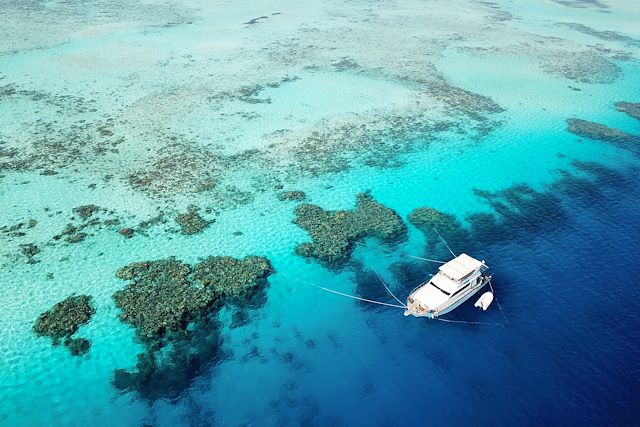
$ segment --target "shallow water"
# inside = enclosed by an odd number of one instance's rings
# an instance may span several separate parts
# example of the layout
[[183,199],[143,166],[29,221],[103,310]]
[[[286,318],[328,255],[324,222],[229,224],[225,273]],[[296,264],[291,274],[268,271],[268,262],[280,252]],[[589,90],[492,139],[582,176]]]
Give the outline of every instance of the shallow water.
[[[9,2],[0,18],[0,223],[0,305],[0,422],[5,425],[148,424],[167,425],[408,425],[419,424],[634,425],[640,417],[637,365],[640,318],[635,257],[640,254],[640,198],[638,154],[601,141],[580,138],[566,130],[568,117],[588,119],[638,136],[640,122],[613,107],[619,101],[639,102],[640,9],[633,1],[455,2],[326,2],[310,6],[285,2],[123,2],[108,0],[85,4]],[[131,326],[120,321],[112,294],[126,285],[114,272],[131,262],[175,257],[191,264],[210,255],[244,256],[253,254],[267,256],[275,267],[263,306],[245,309],[249,322],[235,326],[233,304],[220,311],[222,350],[177,398],[150,401],[112,387],[114,369],[134,367],[141,347]],[[308,201],[329,210],[353,209],[356,194],[366,190],[405,219],[414,208],[428,206],[454,215],[468,228],[475,213],[496,213],[499,223],[472,228],[469,240],[452,242],[455,249],[486,260],[492,271],[497,300],[486,313],[475,310],[471,300],[446,318],[482,324],[455,324],[403,317],[401,311],[370,306],[322,292],[302,281],[389,302],[371,270],[378,270],[401,298],[434,270],[434,265],[407,261],[406,254],[445,257],[442,248],[425,247],[425,236],[410,224],[407,241],[389,246],[369,238],[354,250],[353,263],[338,272],[293,254],[295,247],[310,237],[294,223],[296,202],[278,200],[280,190],[305,190]],[[74,292],[92,295],[96,314],[77,334],[92,341],[88,355],[77,357],[31,332],[37,315]],[[70,223],[82,223],[71,209],[91,203],[105,208],[79,244],[53,239]],[[213,223],[196,235],[182,235],[173,218],[192,203]],[[41,248],[30,263],[19,247],[29,242]],[[35,218],[37,225],[12,235],[9,227]],[[125,226],[137,229],[129,240],[116,231]],[[511,198],[511,210],[505,213],[495,201]],[[137,225],[162,213],[162,221],[146,227]],[[518,184],[533,190],[523,197]]]

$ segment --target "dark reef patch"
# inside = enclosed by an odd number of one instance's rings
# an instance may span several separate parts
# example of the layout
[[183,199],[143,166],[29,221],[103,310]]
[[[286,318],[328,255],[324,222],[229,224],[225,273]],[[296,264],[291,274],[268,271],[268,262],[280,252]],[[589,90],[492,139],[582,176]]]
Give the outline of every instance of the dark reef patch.
[[32,243],[27,243],[29,244],[21,244],[20,247],[22,254],[26,256],[27,258],[27,263],[32,264],[39,262],[38,260],[33,257],[42,251],[40,249],[36,244]]
[[22,237],[26,236],[27,230],[34,228],[37,224],[37,220],[33,219],[30,219],[26,222],[20,222],[16,224],[7,226],[0,227],[0,231],[8,237],[13,238]]
[[87,323],[95,312],[94,308],[91,305],[91,296],[83,295],[74,296],[72,295],[54,305],[51,309],[40,314],[33,327],[34,332],[39,336],[47,336],[51,338],[54,345],[59,345],[61,340],[74,356],[82,355],[88,352],[90,348],[90,342],[83,338],[71,338],[77,331],[79,326]]
[[132,238],[135,233],[135,230],[131,228],[127,227],[121,229],[117,232],[126,238]]
[[429,207],[421,207],[413,210],[408,217],[409,222],[423,232],[427,239],[428,246],[432,246],[440,241],[435,231],[436,229],[451,245],[456,246],[466,243],[469,237],[468,232],[462,225],[460,221],[453,215],[441,212]]
[[186,212],[184,213],[177,214],[175,218],[176,223],[180,226],[181,234],[187,235],[191,235],[199,233],[209,226],[214,221],[210,220],[205,220],[199,213],[199,208],[194,205],[189,205]]
[[131,282],[113,295],[116,304],[122,311],[120,319],[134,326],[137,337],[145,347],[145,351],[139,355],[136,369],[132,371],[119,369],[115,371],[114,386],[121,390],[136,390],[141,397],[152,400],[163,397],[177,397],[201,371],[221,357],[220,350],[220,326],[217,318],[218,310],[225,302],[239,303],[253,300],[253,296],[267,285],[267,277],[274,272],[267,258],[251,256],[241,260],[229,257],[209,257],[193,267],[172,258],[161,260],[132,263],[118,270],[115,276]]
[[84,338],[65,338],[64,345],[68,348],[72,355],[77,356],[83,355],[87,353],[90,349],[91,344],[90,341]]
[[[519,184],[497,192],[475,190],[474,193],[492,208],[492,212],[477,212],[466,217],[467,226],[453,215],[441,212],[429,207],[417,208],[409,216],[409,221],[424,233],[427,242],[426,255],[431,258],[446,259],[450,258],[450,254],[435,232],[436,229],[454,251],[464,250],[472,252],[490,244],[513,241],[525,241],[536,236],[542,228],[549,229],[560,223],[564,216],[564,211],[559,198],[548,192],[537,191],[526,185]],[[391,268],[398,274],[413,277],[414,273],[411,269],[399,265]]]
[[302,201],[306,200],[306,193],[302,191],[292,190],[294,191],[284,191],[278,194],[278,199],[282,201]]
[[[84,241],[87,237],[92,236],[94,231],[104,229],[102,228],[110,229],[120,224],[120,220],[115,216],[115,212],[93,205],[85,205],[73,209],[72,212],[80,218],[80,222],[72,223],[68,223],[60,233],[53,236],[47,245],[52,245],[61,240],[69,244],[74,244]],[[101,217],[97,214],[110,215],[112,217]],[[73,216],[69,219],[75,221],[77,217]]]
[[336,71],[346,71],[353,70],[361,68],[361,66],[351,58],[347,57],[342,57],[340,60],[332,64]]
[[614,128],[609,127],[598,123],[576,118],[569,118],[567,121],[569,131],[581,137],[597,140],[609,143],[617,147],[628,150],[636,154],[640,154],[640,136],[633,135]]
[[254,25],[258,23],[262,20],[268,19],[268,16],[259,16],[261,17],[254,18],[242,24],[249,26]]
[[478,122],[482,123],[488,120],[487,114],[497,114],[506,111],[499,104],[489,97],[472,92],[450,84],[444,81],[437,81],[429,84],[427,89],[429,93],[446,102],[447,108],[457,111]]
[[151,339],[164,337],[165,333],[183,329],[188,323],[208,309],[212,308],[218,297],[211,290],[196,286],[190,282],[189,277],[192,269],[189,265],[173,259],[139,262],[128,265],[116,271],[116,278],[133,281],[123,289],[114,293],[113,297],[117,306],[122,310],[121,320],[131,324],[135,327],[139,337]]
[[640,120],[640,103],[624,102],[618,102],[614,105],[618,111],[624,112],[630,116]]
[[356,206],[354,210],[326,211],[318,206],[310,204],[300,204],[295,211],[297,217],[293,222],[309,233],[314,242],[301,244],[295,249],[296,254],[305,257],[315,258],[331,268],[342,268],[351,257],[355,244],[366,237],[375,237],[388,243],[404,240],[408,234],[405,224],[396,212],[375,201],[368,192],[358,194],[356,198]]
[[[580,173],[571,172],[564,170],[559,171],[560,179],[540,192],[524,184],[515,185],[503,190],[494,192],[478,190],[474,193],[492,208],[492,212],[477,212],[465,217],[467,225],[451,214],[443,213],[431,208],[417,208],[409,216],[409,221],[424,233],[427,241],[425,256],[430,258],[447,259],[451,256],[443,245],[433,246],[438,239],[433,230],[434,225],[447,241],[454,251],[463,251],[471,253],[482,253],[485,248],[492,245],[516,242],[525,245],[531,240],[540,237],[543,233],[561,228],[567,219],[567,210],[576,208],[562,203],[563,197],[567,196],[576,202],[592,204],[600,203],[604,206],[618,198],[620,193],[633,186],[637,185],[631,176],[598,163],[574,161],[573,165]],[[415,286],[424,278],[424,270],[414,262],[400,261],[390,266],[390,271],[399,283]]]
[[[375,271],[367,269],[361,263],[353,261],[352,265],[354,272],[355,286],[355,294],[360,297],[378,301],[389,301],[391,304],[396,302],[390,297],[376,273]],[[357,302],[363,310],[384,310],[385,307],[360,301]]]
[[218,297],[236,300],[238,297],[242,296],[248,299],[255,294],[257,290],[263,288],[265,284],[266,278],[274,272],[269,260],[263,257],[255,256],[249,256],[243,259],[238,259],[226,256],[214,256],[206,259],[195,265],[193,279],[202,283],[206,288],[212,290]]
[[575,8],[584,8],[593,7],[598,9],[603,12],[607,10],[609,6],[597,0],[551,0],[554,2],[568,7]]
[[127,178],[129,185],[134,189],[150,196],[171,199],[176,195],[207,192],[217,188],[221,171],[225,169],[224,159],[218,154],[209,150],[199,149],[191,143],[180,140],[175,136],[164,137],[162,146],[154,157],[152,161],[145,165],[139,170],[131,174]]
[[101,208],[95,205],[91,204],[89,205],[84,205],[79,207],[73,208],[73,212],[77,214],[82,220],[85,220],[92,216],[95,213],[101,210]]
[[633,38],[614,31],[602,31],[596,30],[588,26],[582,24],[576,23],[569,23],[561,22],[563,23],[558,23],[558,25],[567,27],[579,32],[592,36],[601,40],[609,41],[622,42],[627,44],[636,46],[640,45],[640,41]]

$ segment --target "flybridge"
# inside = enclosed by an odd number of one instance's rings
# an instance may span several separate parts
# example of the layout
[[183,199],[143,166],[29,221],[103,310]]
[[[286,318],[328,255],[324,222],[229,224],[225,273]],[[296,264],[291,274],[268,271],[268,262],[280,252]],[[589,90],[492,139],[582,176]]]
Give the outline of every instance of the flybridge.
[[458,282],[462,281],[476,271],[480,270],[482,266],[485,266],[484,262],[471,257],[464,253],[439,267],[440,272],[452,280]]

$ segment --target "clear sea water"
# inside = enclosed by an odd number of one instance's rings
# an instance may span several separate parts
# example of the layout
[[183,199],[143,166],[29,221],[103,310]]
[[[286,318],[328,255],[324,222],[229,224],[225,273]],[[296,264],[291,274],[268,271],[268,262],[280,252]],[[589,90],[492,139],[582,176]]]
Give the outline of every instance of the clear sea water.
[[[640,6],[634,1],[395,1],[315,2],[309,5],[283,1],[216,2],[31,2],[10,0],[0,18],[0,228],[35,219],[39,222],[22,237],[0,234],[0,424],[11,426],[52,425],[569,425],[637,425],[640,421],[640,287],[640,196],[638,155],[607,143],[577,137],[566,130],[566,118],[578,117],[640,135],[640,122],[613,107],[619,101],[640,102]],[[367,275],[350,266],[338,272],[294,255],[294,247],[310,238],[293,223],[295,203],[279,201],[273,181],[307,193],[309,201],[326,209],[352,209],[356,194],[370,189],[376,200],[406,217],[415,207],[429,206],[454,215],[465,224],[468,215],[495,211],[474,189],[500,193],[523,183],[536,191],[534,199],[490,231],[474,233],[468,247],[453,247],[487,261],[492,271],[497,300],[485,313],[473,308],[472,299],[447,318],[483,324],[446,323],[403,317],[400,310],[368,306],[305,286],[301,280],[368,297],[388,300],[369,270],[375,267],[402,298],[435,268],[432,264],[408,261],[402,274],[393,266],[408,254],[442,256],[425,250],[425,237],[411,225],[407,242],[392,248],[370,239],[353,253]],[[223,356],[211,363],[177,399],[149,401],[113,388],[113,369],[134,367],[140,349],[131,327],[119,321],[112,294],[126,285],[113,274],[127,263],[171,257],[190,262],[212,255],[246,256],[252,254],[268,256],[275,268],[263,307],[248,310],[250,322],[233,328],[231,308],[221,310]],[[73,292],[91,295],[97,313],[78,333],[93,342],[89,354],[79,358],[31,332],[36,316]],[[76,245],[52,240],[71,220],[73,208],[87,203],[105,207],[125,225],[134,226],[163,210],[170,219],[126,240],[110,227],[88,229],[91,235]],[[170,217],[192,202],[217,221],[197,235],[178,234]],[[161,158],[177,164],[146,189],[136,188],[127,177],[148,173]],[[299,160],[296,148],[317,132],[326,133],[316,158]],[[216,191],[230,185],[251,193],[248,203],[227,205]],[[337,171],[304,172],[305,167],[329,165],[336,154],[349,165]],[[197,180],[212,172],[219,183],[212,191],[192,192]],[[231,156],[258,151],[260,161],[237,157],[221,165],[201,153]],[[429,131],[412,119],[418,112],[427,122],[449,122],[447,131]],[[18,245],[33,242],[42,250],[29,265]],[[482,112],[478,95],[492,100],[502,111]],[[433,82],[447,82],[446,96],[434,95]],[[477,95],[460,100],[451,95],[460,89]],[[23,167],[7,166],[15,159],[25,159]],[[364,161],[367,153],[374,152],[378,162]],[[113,136],[96,131],[106,124]]]

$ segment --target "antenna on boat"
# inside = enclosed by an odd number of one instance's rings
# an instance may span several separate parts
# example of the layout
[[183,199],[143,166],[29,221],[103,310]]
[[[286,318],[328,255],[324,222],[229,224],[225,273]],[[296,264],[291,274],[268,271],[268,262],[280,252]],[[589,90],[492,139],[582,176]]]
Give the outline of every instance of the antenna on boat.
[[438,236],[449,251],[454,257],[458,257],[457,256],[451,249],[445,240],[440,234],[435,227],[433,229]]

